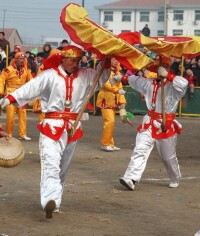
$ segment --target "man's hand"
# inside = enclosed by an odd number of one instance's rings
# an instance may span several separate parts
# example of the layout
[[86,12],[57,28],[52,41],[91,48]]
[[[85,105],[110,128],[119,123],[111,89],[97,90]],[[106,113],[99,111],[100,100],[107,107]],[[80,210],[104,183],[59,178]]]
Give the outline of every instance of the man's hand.
[[119,89],[118,92],[119,95],[123,95],[127,92],[125,90],[121,89]]
[[0,138],[5,137],[6,140],[9,140],[10,138],[10,137],[5,131],[1,130],[0,133]]
[[10,102],[8,98],[1,98],[0,101],[0,105],[2,109],[6,107],[6,106],[10,104]]
[[193,74],[193,71],[189,69],[186,70],[186,75],[191,77],[195,76]]
[[158,76],[164,78],[166,78],[168,74],[167,70],[163,67],[159,67],[158,70]]
[[121,82],[122,75],[115,75],[115,76],[109,79],[109,80],[111,84],[111,86],[114,86],[116,84],[114,83]]

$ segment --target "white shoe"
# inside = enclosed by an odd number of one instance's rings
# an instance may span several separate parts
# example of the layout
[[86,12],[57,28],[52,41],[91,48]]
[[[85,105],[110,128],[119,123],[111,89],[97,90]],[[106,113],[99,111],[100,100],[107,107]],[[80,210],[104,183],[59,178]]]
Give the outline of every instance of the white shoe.
[[26,136],[18,136],[20,137],[17,139],[22,140],[30,141],[32,139],[30,137]]
[[131,180],[133,179],[120,178],[120,180],[119,180],[121,184],[130,190],[133,191],[135,187],[135,181]]
[[177,188],[179,186],[179,182],[175,181],[171,181],[169,185],[169,188]]
[[57,213],[61,213],[61,212],[60,208],[54,208],[56,209],[52,212]]
[[105,151],[111,152],[114,151],[114,148],[110,146],[101,146],[101,148]]
[[114,151],[119,151],[121,149],[118,147],[114,146]]

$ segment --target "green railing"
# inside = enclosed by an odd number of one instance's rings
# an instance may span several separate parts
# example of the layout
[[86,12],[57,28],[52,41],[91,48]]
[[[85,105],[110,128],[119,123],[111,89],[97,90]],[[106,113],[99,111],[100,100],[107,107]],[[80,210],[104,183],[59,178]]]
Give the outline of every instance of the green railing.
[[[183,99],[180,101],[179,106],[177,110],[177,115],[182,116],[200,116],[200,87],[195,87],[194,97],[191,98],[189,93],[189,89]],[[126,92],[125,96],[126,96],[127,103],[126,110],[134,114],[145,114],[147,113],[147,109],[145,101],[141,98],[141,94],[134,90],[130,87],[129,86],[125,86],[124,89]]]

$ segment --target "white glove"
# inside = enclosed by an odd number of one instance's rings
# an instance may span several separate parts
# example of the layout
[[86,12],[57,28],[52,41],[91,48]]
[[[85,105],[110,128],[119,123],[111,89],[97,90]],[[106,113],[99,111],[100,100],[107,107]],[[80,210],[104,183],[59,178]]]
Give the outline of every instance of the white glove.
[[123,108],[119,110],[120,117],[123,123],[127,123],[127,119],[125,118],[124,117],[125,114],[126,116],[127,112],[125,108]]
[[7,98],[1,98],[0,101],[0,105],[2,109],[6,107],[6,106],[10,104],[10,100]]
[[163,67],[159,67],[158,70],[158,75],[164,78],[166,78],[168,74],[167,70]]
[[115,76],[109,79],[112,87],[113,86],[116,84],[114,83],[121,82],[122,75],[115,75]]
[[121,89],[119,89],[118,92],[119,95],[123,95],[127,92],[125,90]]

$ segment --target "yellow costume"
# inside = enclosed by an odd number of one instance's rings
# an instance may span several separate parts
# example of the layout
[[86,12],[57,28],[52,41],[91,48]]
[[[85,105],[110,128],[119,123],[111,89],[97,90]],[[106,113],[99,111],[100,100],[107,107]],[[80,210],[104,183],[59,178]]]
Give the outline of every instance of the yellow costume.
[[[112,87],[109,80],[108,80],[99,92],[97,99],[96,106],[101,109],[103,122],[103,132],[101,140],[102,149],[104,147],[108,147],[115,148],[115,146],[113,136],[115,124],[115,119],[116,111],[119,107],[121,105],[126,105],[126,100],[124,95],[122,95],[118,94],[119,90],[123,89],[122,88],[122,83],[120,82],[117,83]],[[121,74],[118,70],[117,72],[111,71],[111,73],[110,77],[112,77],[117,74]],[[112,150],[111,148],[110,151]]]
[[[0,94],[2,95],[6,95],[14,91],[30,80],[32,77],[31,72],[28,68],[26,59],[24,57],[24,64],[21,68],[17,68],[16,61],[19,57],[23,57],[24,53],[20,52],[15,55],[15,58],[8,67],[4,69],[0,75]],[[26,108],[24,107],[20,107],[18,108],[11,104],[7,106],[6,127],[6,131],[10,137],[11,136],[13,135],[15,116],[16,111],[18,111],[19,124],[18,125],[18,131],[19,137],[23,137],[26,136],[27,132],[26,127]]]
[[145,74],[144,72],[145,76],[145,78],[148,78],[157,79],[157,73],[147,70]]
[[[41,112],[41,104],[40,99],[36,99],[35,101],[34,99],[33,106],[33,111],[34,113],[38,113],[38,117],[39,121],[42,121],[43,120],[45,116],[44,113]],[[39,68],[37,75],[38,75],[44,71],[44,65],[42,64]]]

